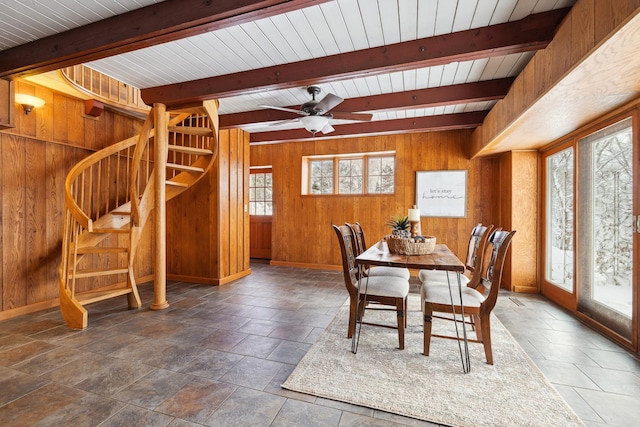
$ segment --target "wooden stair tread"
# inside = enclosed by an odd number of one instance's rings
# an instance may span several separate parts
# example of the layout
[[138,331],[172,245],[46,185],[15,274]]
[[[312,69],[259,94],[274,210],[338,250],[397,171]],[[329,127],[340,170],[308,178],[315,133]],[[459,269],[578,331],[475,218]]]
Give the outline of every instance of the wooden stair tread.
[[132,292],[132,288],[126,287],[128,288],[120,288],[104,290],[92,291],[85,292],[76,294],[75,297],[82,305],[85,305],[104,300],[123,295],[126,295]]
[[123,247],[102,247],[92,246],[90,247],[78,247],[77,254],[97,254],[118,253],[127,253],[129,248]]
[[170,180],[167,180],[166,183],[167,185],[184,188],[188,188],[189,186],[189,185],[184,183]]
[[[124,267],[125,268],[109,269],[102,269],[98,268],[94,269],[88,269],[76,270],[75,275],[75,278],[83,278],[96,277],[128,273],[128,268]],[[70,270],[69,274],[72,278],[74,276]]]
[[204,169],[200,167],[197,167],[189,165],[184,165],[173,163],[167,163],[167,168],[168,168],[185,171],[194,172],[200,172],[200,173],[204,172]]
[[171,126],[167,128],[169,132],[173,132],[191,135],[213,137],[213,131],[209,128],[201,127],[179,126]]
[[175,145],[168,145],[168,150],[187,154],[202,155],[211,155],[213,154],[212,150],[192,147]]

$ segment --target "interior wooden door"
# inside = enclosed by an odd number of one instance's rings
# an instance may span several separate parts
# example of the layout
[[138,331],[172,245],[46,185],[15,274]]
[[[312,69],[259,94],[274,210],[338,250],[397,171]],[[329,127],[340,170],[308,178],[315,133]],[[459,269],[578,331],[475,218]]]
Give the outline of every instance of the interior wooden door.
[[272,213],[273,215],[272,190],[272,178],[271,167],[267,168],[261,168],[251,169],[250,178],[250,257],[260,259],[271,259]]

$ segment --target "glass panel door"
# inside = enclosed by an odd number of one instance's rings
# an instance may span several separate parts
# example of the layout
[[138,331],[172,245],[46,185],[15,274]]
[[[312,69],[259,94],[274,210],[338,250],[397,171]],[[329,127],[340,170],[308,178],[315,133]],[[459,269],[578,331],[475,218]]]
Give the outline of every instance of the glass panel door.
[[579,186],[578,227],[577,245],[578,249],[578,310],[627,339],[632,340],[633,296],[633,152],[632,124],[630,118],[583,138],[579,142],[579,165],[578,178]]
[[574,151],[571,147],[550,155],[546,159],[546,218],[545,279],[549,283],[568,292],[573,293],[574,273],[573,219],[574,189]]

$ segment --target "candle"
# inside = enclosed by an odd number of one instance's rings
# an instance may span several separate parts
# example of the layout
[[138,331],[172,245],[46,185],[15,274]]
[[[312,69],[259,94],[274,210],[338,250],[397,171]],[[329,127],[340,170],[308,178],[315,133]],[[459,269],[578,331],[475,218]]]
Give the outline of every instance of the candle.
[[415,205],[414,204],[414,208],[410,208],[408,211],[408,220],[411,222],[415,222],[420,221],[420,209],[417,209]]

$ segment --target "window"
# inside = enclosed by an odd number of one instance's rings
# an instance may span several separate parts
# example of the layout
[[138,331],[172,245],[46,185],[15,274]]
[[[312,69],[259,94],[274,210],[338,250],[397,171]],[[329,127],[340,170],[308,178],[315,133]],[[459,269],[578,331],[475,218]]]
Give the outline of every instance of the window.
[[268,171],[261,170],[260,172],[256,172],[252,171],[250,175],[249,191],[250,193],[249,198],[250,215],[272,215],[272,174],[270,170]]
[[546,208],[547,212],[546,243],[546,260],[545,264],[546,280],[555,285],[569,292],[573,292],[573,278],[574,274],[573,261],[573,242],[574,238],[573,225],[574,153],[571,147],[546,157],[546,177],[547,187],[546,191],[547,199]]
[[395,152],[384,152],[382,153],[372,153],[352,154],[336,156],[317,156],[303,157],[303,194],[393,194],[395,187]]
[[361,158],[357,159],[338,159],[339,169],[339,194],[361,194],[363,191],[363,162]]
[[311,168],[311,194],[333,194],[333,160],[316,160],[310,162]]

